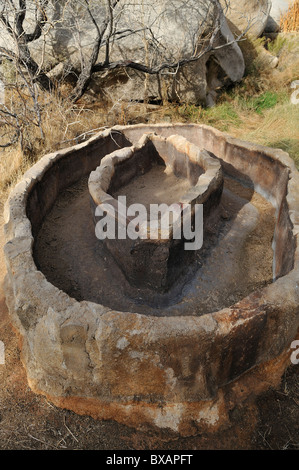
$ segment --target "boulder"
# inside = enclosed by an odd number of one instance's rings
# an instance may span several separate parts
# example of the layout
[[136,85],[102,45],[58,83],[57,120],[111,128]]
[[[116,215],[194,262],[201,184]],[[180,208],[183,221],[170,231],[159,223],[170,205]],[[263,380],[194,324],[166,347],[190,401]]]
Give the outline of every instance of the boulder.
[[272,4],[270,12],[270,15],[264,31],[268,36],[273,35],[275,38],[274,34],[278,33],[280,30],[280,21],[282,16],[286,14],[289,8],[293,5],[294,1],[295,0],[272,0]]
[[[156,2],[134,0],[130,2],[120,2],[115,13],[117,18],[117,28],[122,31],[135,31],[125,36],[120,40],[115,40],[110,50],[110,58],[112,62],[123,61],[134,61],[154,67],[158,67],[165,63],[175,64],[179,61],[192,57],[199,44],[199,39],[204,36],[208,39],[213,27],[213,15],[211,11],[211,3],[205,1],[191,0],[187,3],[183,0],[160,0]],[[95,83],[99,84],[101,91],[114,102],[130,97],[130,100],[172,100],[197,104],[201,103],[210,105],[214,104],[216,94],[215,89],[223,85],[223,77],[227,78],[233,82],[237,82],[243,77],[245,66],[242,53],[222,13],[221,18],[221,27],[214,44],[218,49],[203,55],[199,60],[189,63],[176,72],[165,69],[158,75],[145,75],[129,68],[124,71],[113,72],[107,81],[107,74],[99,74]],[[99,54],[99,60],[104,60],[104,50]]]
[[295,0],[272,0],[272,5],[270,13],[271,18],[279,25],[280,21],[281,15],[285,14],[288,10],[293,4]]
[[[107,28],[97,60],[104,61],[106,52],[105,40],[114,33],[109,49],[110,62],[122,61],[140,63],[155,69],[166,63],[175,64],[190,58],[200,50],[203,40],[205,47],[209,42],[215,16],[212,6],[212,2],[204,0],[158,0],[154,2],[147,0],[133,0],[129,2],[121,0],[113,10],[113,28]],[[122,99],[137,100],[173,100],[196,103],[213,103],[215,98],[215,89],[222,85],[224,76],[234,83],[243,77],[245,67],[242,53],[221,11],[221,27],[213,42],[217,49],[208,53],[177,70],[164,68],[159,75],[148,75],[129,68],[96,74],[93,81],[96,86],[95,91],[100,88],[102,93],[113,101]],[[46,34],[30,44],[31,53],[38,64],[42,62],[52,77],[60,77],[70,73],[78,74],[84,61],[90,56],[97,32],[94,21],[101,27],[106,14],[107,2],[103,0],[90,4],[90,13],[80,2],[61,0],[63,1],[50,3],[48,17],[52,25]],[[32,30],[33,26],[27,20],[27,28]]]
[[255,39],[261,36],[267,23],[271,7],[271,0],[219,0],[222,6],[226,17],[232,30],[238,33],[242,32],[248,29],[247,33],[250,38]]

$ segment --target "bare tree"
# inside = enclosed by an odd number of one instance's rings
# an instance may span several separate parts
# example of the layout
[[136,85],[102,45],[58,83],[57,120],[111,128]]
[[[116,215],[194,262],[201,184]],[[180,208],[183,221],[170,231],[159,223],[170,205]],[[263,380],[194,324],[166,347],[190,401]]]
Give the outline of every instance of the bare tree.
[[[222,8],[218,0],[200,0],[196,2],[174,1],[169,0],[161,2],[164,8],[159,10],[151,1],[139,0],[132,1],[112,0],[102,0],[102,15],[96,14],[100,2],[84,0],[86,11],[96,32],[92,52],[84,61],[76,86],[73,91],[71,98],[75,101],[79,99],[85,91],[93,73],[122,68],[129,68],[148,75],[171,74],[176,74],[180,68],[187,64],[197,61],[210,52],[229,46],[241,39],[249,28],[250,24],[237,38],[231,37],[224,41],[219,38],[225,20]],[[188,49],[170,51],[170,45],[161,40],[161,36],[165,36],[167,14],[171,17],[179,8],[186,8],[187,6],[192,12],[197,25],[196,34],[188,35],[189,25],[186,18],[185,32],[185,38],[188,42]],[[133,55],[127,58],[121,57],[116,60],[114,52],[116,48],[121,49],[124,42],[133,41],[133,37],[137,37],[144,50],[145,54],[137,58]],[[132,21],[135,12],[136,18]]]
[[[5,123],[4,128],[10,124],[12,134],[11,143],[19,136],[27,118],[39,128],[43,137],[38,87],[47,92],[52,93],[55,87],[49,73],[50,68],[45,58],[48,49],[54,47],[57,34],[67,35],[68,48],[66,46],[65,63],[71,61],[71,54],[80,58],[80,64],[77,68],[77,80],[69,97],[74,103],[84,94],[88,87],[93,74],[118,69],[131,69],[146,76],[163,75],[176,76],[184,65],[200,60],[203,56],[235,44],[246,32],[250,25],[237,37],[223,31],[225,19],[219,0],[162,0],[155,2],[146,0],[0,0],[0,63],[10,63],[18,78],[8,86],[21,96],[24,109],[28,109],[28,99],[24,97],[24,90],[31,103],[31,111],[24,120],[20,119],[17,110],[7,104],[0,106],[0,115]],[[168,31],[170,22],[174,27]]]
[[[39,83],[42,88],[49,91],[54,88],[43,63],[38,64],[32,55],[30,44],[38,40],[49,33],[55,27],[55,23],[64,23],[66,28],[73,30],[79,19],[84,26],[93,29],[90,53],[82,55],[81,69],[79,73],[77,82],[72,94],[72,98],[75,102],[85,91],[93,73],[118,68],[130,68],[148,74],[156,74],[176,71],[185,64],[196,61],[206,54],[218,48],[227,46],[241,38],[232,38],[224,44],[219,44],[219,35],[224,19],[223,10],[218,0],[201,0],[197,2],[183,1],[184,7],[190,3],[190,8],[194,9],[194,3],[199,4],[194,13],[198,26],[197,36],[190,38],[191,43],[187,54],[173,55],[167,53],[165,44],[161,44],[159,37],[161,33],[157,27],[161,19],[168,14],[173,15],[180,2],[176,2],[169,0],[163,2],[164,12],[154,6],[154,2],[150,2],[143,0],[126,1],[122,0],[65,0],[59,3],[65,4],[60,18],[53,21],[53,11],[58,4],[57,0],[0,0],[0,20],[5,31],[10,38],[9,47],[0,46],[0,55],[8,60],[16,62],[30,73],[33,80]],[[144,38],[154,52],[151,62],[137,59],[133,56],[126,60],[122,58],[115,60],[110,51],[133,36],[139,36],[142,44]],[[140,17],[141,10],[145,11],[146,21]],[[134,10],[139,17],[132,21]],[[31,31],[27,31],[28,25],[31,26]],[[243,30],[242,35],[247,32]]]
[[[18,63],[13,64],[9,64],[10,72],[10,76],[7,76],[7,69],[6,72],[5,83],[6,92],[2,103],[0,103],[0,147],[4,148],[14,144],[19,140],[23,149],[24,137],[26,130],[32,126],[36,127],[39,131],[40,135],[40,139],[44,140],[44,134],[42,126],[41,106],[39,100],[40,91],[39,88],[32,78],[31,72],[28,68],[24,70],[24,64],[21,68]],[[15,69],[11,68],[15,65]]]
[[50,93],[54,90],[54,85],[45,70],[42,53],[38,64],[33,57],[30,48],[30,44],[46,36],[48,32],[54,26],[48,21],[47,11],[49,4],[49,0],[35,0],[31,1],[21,0],[0,0],[0,45],[0,78],[6,89],[5,97],[0,104],[0,147],[5,148],[19,140],[23,149],[25,131],[31,126],[38,127],[40,132],[40,139],[45,138],[42,126],[41,109],[39,101],[39,88]]
[[[40,38],[47,23],[47,18],[46,9],[50,0],[36,0],[30,3],[29,9],[26,0],[18,0],[18,3],[11,0],[2,0],[0,4],[0,20],[10,38],[9,47],[0,46],[0,54],[8,60],[15,63],[18,67],[23,68],[30,74],[33,80],[38,82],[42,88],[48,91],[52,90],[52,85],[51,81],[41,66],[40,67],[32,57],[29,47],[30,43]],[[33,30],[29,32],[25,31],[24,24],[26,17],[29,13],[33,19]]]

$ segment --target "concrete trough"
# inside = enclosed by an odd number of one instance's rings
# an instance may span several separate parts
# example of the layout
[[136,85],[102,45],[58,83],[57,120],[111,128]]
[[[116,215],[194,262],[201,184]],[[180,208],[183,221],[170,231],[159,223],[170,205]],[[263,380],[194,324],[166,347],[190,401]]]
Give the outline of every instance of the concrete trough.
[[[190,435],[209,429],[217,429],[228,424],[230,413],[238,403],[248,400],[279,380],[290,360],[292,342],[296,337],[299,325],[299,176],[293,162],[285,152],[234,139],[208,126],[191,124],[160,124],[152,125],[118,126],[100,133],[88,141],[71,148],[58,151],[43,158],[27,172],[11,193],[5,207],[5,255],[7,267],[6,298],[13,323],[21,339],[21,352],[30,387],[37,393],[45,394],[54,404],[100,419],[112,419],[137,428],[152,426]],[[34,256],[35,243],[41,226],[61,192],[99,166],[102,158],[121,147],[135,146],[143,134],[154,132],[164,138],[178,134],[200,149],[204,149],[221,163],[222,171],[242,184],[249,185],[275,208],[275,227],[273,233],[273,280],[264,287],[256,290],[234,304],[199,315],[153,316],[130,311],[115,310],[106,305],[86,300],[79,301],[51,283],[37,266]],[[223,266],[223,276],[227,275]]]

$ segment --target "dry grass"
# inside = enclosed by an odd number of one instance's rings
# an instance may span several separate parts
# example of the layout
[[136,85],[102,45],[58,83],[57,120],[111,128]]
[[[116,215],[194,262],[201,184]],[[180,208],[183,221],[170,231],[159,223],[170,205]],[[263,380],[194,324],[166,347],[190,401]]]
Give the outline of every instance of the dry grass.
[[26,160],[20,148],[16,149],[8,149],[1,152],[0,163],[0,202],[3,202],[7,195],[11,187],[15,185],[22,176],[24,172],[28,169],[30,164]]
[[293,4],[289,7],[288,11],[281,17],[280,24],[281,31],[286,32],[299,32],[299,0],[295,0]]
[[[24,172],[41,157],[46,154],[54,151],[77,143],[87,138],[104,126],[107,125],[105,115],[106,110],[103,106],[101,110],[93,110],[83,104],[73,105],[66,99],[59,98],[55,96],[45,94],[39,99],[39,104],[41,111],[42,128],[43,136],[41,136],[41,130],[36,124],[35,116],[31,119],[30,111],[24,111],[23,103],[20,99],[19,107],[23,113],[22,132],[22,147],[20,142],[16,145],[1,150],[0,157],[0,200],[5,199],[11,187],[15,185]],[[14,111],[18,111],[16,101],[14,101]]]
[[228,133],[236,137],[270,147],[279,148],[289,153],[299,169],[299,106],[292,105],[291,103],[280,104],[273,108],[268,110],[261,116],[255,113],[243,114],[242,124],[238,127],[231,127]]
[[299,169],[299,105],[291,104],[291,96],[294,91],[290,84],[299,79],[299,34],[287,33],[279,35],[275,41],[270,44],[269,50],[280,58],[278,67],[273,70],[261,67],[247,76],[227,99],[232,102],[240,121],[237,126],[233,124],[228,128],[228,132],[233,136],[268,146],[282,149],[290,154]]

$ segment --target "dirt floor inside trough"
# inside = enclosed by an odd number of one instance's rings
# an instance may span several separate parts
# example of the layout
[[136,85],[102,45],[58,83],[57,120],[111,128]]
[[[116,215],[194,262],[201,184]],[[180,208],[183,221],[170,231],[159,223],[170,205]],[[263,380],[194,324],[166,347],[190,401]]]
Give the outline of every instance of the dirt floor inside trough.
[[0,231],[0,339],[5,344],[5,364],[0,366],[0,449],[21,450],[28,449],[37,450],[62,450],[66,449],[103,450],[179,450],[224,449],[259,449],[263,450],[292,449],[299,449],[299,365],[291,365],[286,371],[278,388],[269,390],[248,406],[248,403],[234,410],[231,417],[231,424],[229,428],[212,434],[203,434],[189,438],[183,438],[173,433],[152,431],[138,431],[111,421],[97,421],[87,416],[79,416],[70,411],[57,408],[44,397],[33,393],[28,386],[24,369],[20,360],[20,351],[17,337],[12,327],[6,306],[3,289],[3,280],[6,272],[2,248],[4,244],[2,212],[1,208]]

